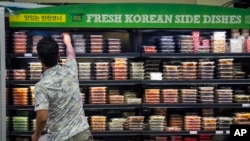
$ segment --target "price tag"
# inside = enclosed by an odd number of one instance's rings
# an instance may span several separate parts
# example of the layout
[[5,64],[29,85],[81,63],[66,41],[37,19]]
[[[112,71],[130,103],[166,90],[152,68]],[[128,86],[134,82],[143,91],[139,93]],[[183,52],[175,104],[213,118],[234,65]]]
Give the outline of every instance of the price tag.
[[244,108],[246,108],[250,107],[250,104],[249,103],[246,103],[242,104],[243,109]]
[[190,135],[197,135],[197,131],[190,131]]
[[214,133],[217,135],[222,135],[223,133],[224,132],[219,130]]
[[24,56],[27,57],[32,57],[32,54],[30,53],[25,53]]
[[230,134],[230,130],[226,130],[226,134]]

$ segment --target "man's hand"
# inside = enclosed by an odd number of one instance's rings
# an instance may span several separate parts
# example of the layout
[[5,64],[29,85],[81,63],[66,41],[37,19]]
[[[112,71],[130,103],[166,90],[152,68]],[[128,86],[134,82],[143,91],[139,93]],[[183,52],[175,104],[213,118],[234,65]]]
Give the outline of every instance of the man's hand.
[[34,132],[31,138],[31,141],[38,141],[40,137],[41,136],[35,133]]

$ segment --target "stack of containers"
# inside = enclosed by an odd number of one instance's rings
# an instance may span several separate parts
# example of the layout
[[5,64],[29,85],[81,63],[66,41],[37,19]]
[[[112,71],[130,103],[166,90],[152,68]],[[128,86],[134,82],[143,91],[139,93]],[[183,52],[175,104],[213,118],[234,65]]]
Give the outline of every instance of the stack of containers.
[[182,65],[180,70],[182,79],[188,80],[197,79],[197,62],[182,62]]
[[239,38],[231,38],[230,41],[230,45],[229,43],[230,49],[230,53],[243,53],[243,41]]
[[103,53],[104,52],[103,45],[103,35],[90,35],[90,52],[93,53]]
[[148,122],[149,124],[149,130],[156,131],[164,131],[165,129],[165,116],[155,115],[151,115],[149,118]]
[[173,127],[178,130],[181,130],[183,127],[183,123],[184,125],[183,120],[183,116],[182,116],[178,114],[170,114],[169,121],[169,127]]
[[148,46],[143,46],[143,49],[144,53],[157,53],[157,49],[156,46],[150,45],[146,45]]
[[163,65],[163,79],[170,80],[178,80],[180,78],[179,75],[179,66],[177,65]]
[[201,128],[201,118],[200,116],[196,116],[192,115],[194,116],[185,116],[184,119],[184,130],[191,131],[199,131]]
[[91,63],[89,62],[79,62],[78,65],[78,74],[79,80],[91,80]]
[[61,54],[65,54],[66,53],[66,49],[65,45],[63,41],[62,35],[60,34],[53,34],[51,35],[52,37],[57,43],[59,47],[59,53]]
[[161,99],[162,101],[160,102],[165,103],[178,103],[179,102],[178,98],[179,100],[178,93],[178,89],[162,89],[161,92]]
[[123,131],[124,129],[124,124],[126,121],[126,119],[124,118],[111,118],[113,119],[109,119],[112,121],[108,123],[108,127],[110,131]]
[[94,65],[95,79],[98,80],[108,80],[110,76],[109,73],[110,67],[110,63],[108,62],[95,62]]
[[34,86],[30,86],[29,88],[31,96],[31,105],[35,105],[35,87]]
[[226,51],[226,32],[222,32],[218,31],[219,32],[213,32],[213,37],[212,35],[211,39],[212,37],[211,48],[212,53],[225,53]]
[[12,118],[13,124],[13,130],[16,131],[28,131],[29,130],[28,121],[28,117],[18,116],[16,116]]
[[214,67],[215,69],[214,61],[200,61],[198,65],[198,77],[201,79],[214,79]]
[[110,95],[108,96],[109,104],[124,104],[124,96],[122,95]]
[[142,99],[140,98],[138,98],[136,97],[136,93],[134,92],[124,92],[125,103],[128,104],[141,104]]
[[163,53],[174,53],[175,51],[175,43],[173,37],[174,36],[162,36],[159,40],[159,45],[158,47],[160,52]]
[[152,72],[155,73],[160,72],[160,66],[161,60],[145,60],[145,64],[144,62],[145,68],[145,79],[152,79],[150,75]]
[[197,89],[180,89],[181,98],[181,102],[184,103],[197,103]]
[[109,38],[108,40],[107,38],[108,48],[108,52],[111,53],[121,53],[121,43],[120,39],[113,38]]
[[237,103],[250,103],[250,95],[244,94],[235,94],[234,97],[234,101]]
[[211,135],[201,134],[203,135],[199,135],[198,140],[199,141],[213,141],[212,138],[212,136]]
[[239,29],[232,29],[231,32],[231,37],[235,39],[235,38],[239,38],[240,34],[240,33]]
[[180,35],[179,44],[181,54],[182,53],[192,53],[194,52],[193,43],[193,36],[189,35]]
[[13,69],[13,80],[26,80],[26,74],[27,76],[26,71],[25,69]]
[[11,126],[10,127],[11,117],[7,116],[6,117],[6,129],[7,131],[11,129],[10,128]]
[[217,117],[217,128],[221,130],[229,130],[230,128],[230,126],[233,122],[233,118],[229,117]]
[[84,35],[82,34],[72,34],[73,48],[74,46],[76,54],[82,54],[86,53],[86,39],[84,39]]
[[233,68],[233,78],[236,79],[245,79],[246,75],[246,72],[243,71],[243,64],[239,63],[234,63]]
[[39,41],[44,37],[39,35],[34,35],[32,38],[32,52],[33,54],[37,54],[37,45]]
[[143,125],[144,120],[144,116],[129,116],[128,115],[127,120],[125,123],[125,127],[127,130],[131,130],[142,131],[144,127],[144,123]]
[[106,129],[106,120],[107,122],[106,116],[91,116],[91,122],[90,126],[92,131],[105,131]]
[[104,87],[89,87],[89,93],[90,91],[89,96],[89,103],[92,104],[106,104],[106,92],[107,90],[106,89],[108,88]]
[[14,53],[19,54],[25,54],[27,51],[27,36],[26,32],[20,31],[22,32],[14,32],[13,37],[14,35],[13,42],[13,47]]
[[202,120],[202,126],[203,130],[208,131],[215,131],[217,127],[217,123],[216,125],[217,121],[218,120],[214,117],[203,117]]
[[157,104],[155,103],[160,103],[160,89],[145,89],[144,99],[144,103],[150,103],[153,104],[151,103]]
[[81,93],[81,99],[83,104],[85,104],[86,100],[85,97],[85,93]]
[[168,141],[167,137],[155,137],[155,141]]
[[14,88],[12,89],[13,99],[13,105],[28,105],[28,88]]
[[250,125],[250,112],[239,112],[234,114],[236,115],[233,117],[233,120],[234,124],[239,124]]
[[113,63],[112,61],[112,76],[114,80],[127,80],[127,58],[116,58],[115,58]]
[[170,136],[170,140],[168,141],[183,141],[183,136]]
[[233,90],[229,88],[224,88],[222,89],[217,89],[215,90],[216,94],[216,95],[215,99],[216,97],[216,102],[219,103],[232,103],[233,99]]
[[30,80],[40,80],[41,78],[42,71],[42,67],[41,63],[37,62],[30,62],[29,64],[30,76]]
[[247,49],[245,49],[247,53],[250,53],[250,38],[249,36],[246,40],[245,44],[246,48]]
[[130,65],[130,79],[133,80],[143,80],[144,78],[145,73],[144,72],[144,62],[131,62]]
[[201,49],[200,46],[200,32],[198,31],[194,31],[192,32],[193,40],[193,49],[194,53],[198,53],[199,49]]
[[218,60],[218,64],[217,71],[218,69],[217,74],[218,72],[217,76],[218,78],[223,79],[232,79],[233,77],[233,60],[235,59],[220,59]]
[[203,39],[201,42],[201,44],[198,49],[198,53],[210,53],[210,43],[209,39]]
[[214,103],[214,87],[199,87],[200,101],[202,103]]
[[202,116],[205,117],[214,117],[214,109],[202,109]]

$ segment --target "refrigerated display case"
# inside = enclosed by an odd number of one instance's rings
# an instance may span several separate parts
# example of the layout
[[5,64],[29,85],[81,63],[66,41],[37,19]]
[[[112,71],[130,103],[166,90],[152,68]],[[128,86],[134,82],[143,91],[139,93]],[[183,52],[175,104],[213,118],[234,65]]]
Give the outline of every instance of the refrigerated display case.
[[[10,16],[9,36],[13,42],[8,46],[10,77],[8,85],[11,90],[21,89],[26,101],[19,103],[15,99],[17,93],[9,92],[10,100],[6,110],[11,111],[11,121],[13,125],[10,129],[10,134],[15,138],[22,137],[28,139],[34,127],[33,95],[32,87],[38,80],[34,72],[33,65],[37,68],[37,55],[35,51],[35,45],[42,36],[50,36],[56,39],[61,46],[61,57],[65,59],[65,49],[60,39],[60,32],[65,31],[72,33],[72,40],[77,52],[77,59],[79,67],[79,82],[83,95],[84,108],[94,136],[98,139],[109,140],[116,138],[126,140],[161,140],[166,140],[165,136],[170,140],[196,140],[204,138],[208,140],[213,136],[215,140],[225,140],[224,136],[229,136],[229,126],[232,122],[232,118],[236,112],[250,112],[249,93],[249,77],[250,71],[248,59],[250,58],[249,52],[246,48],[239,50],[226,47],[226,42],[231,43],[229,39],[240,34],[235,32],[246,30],[249,37],[249,10],[207,6],[164,4],[86,4],[78,5],[61,6],[50,8],[20,11],[14,16]],[[25,117],[25,128],[17,128],[15,122],[21,117]],[[223,97],[221,91],[227,91],[228,98]],[[235,102],[232,96],[237,94],[241,95]],[[21,48],[16,47],[15,40],[20,41]],[[202,121],[210,121],[213,128],[208,128],[208,124]],[[117,124],[117,121],[124,122],[124,126]],[[96,126],[95,122],[101,121],[101,125]],[[237,69],[237,73],[232,73],[233,69]],[[213,121],[218,118],[218,124]],[[213,117],[208,119],[202,117]],[[225,125],[224,121],[230,123]],[[162,137],[157,139],[153,137]]]

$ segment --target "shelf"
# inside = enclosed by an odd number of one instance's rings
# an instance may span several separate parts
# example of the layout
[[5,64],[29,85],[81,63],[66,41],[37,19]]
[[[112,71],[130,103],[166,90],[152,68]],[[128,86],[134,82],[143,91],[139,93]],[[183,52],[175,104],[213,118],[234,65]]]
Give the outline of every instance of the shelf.
[[[146,136],[163,136],[180,135],[198,135],[202,134],[211,135],[229,135],[230,131],[229,130],[225,130],[207,131],[181,131],[173,132],[175,131],[170,132],[166,131],[139,131],[125,130],[123,131],[91,131],[92,135],[95,136],[141,136],[139,135]],[[34,131],[12,131],[11,134],[13,136],[24,136],[22,137],[31,136],[33,132]]]
[[[250,79],[197,79],[193,80],[79,80],[80,85],[135,85],[139,84],[150,85],[191,85],[210,84],[240,84],[249,85],[250,83]],[[34,85],[40,80],[10,80],[10,84],[15,85]]]
[[173,131],[170,132],[166,131],[142,131],[142,135],[145,136],[165,136],[180,135],[198,135],[202,134],[211,135],[229,135],[230,131],[229,133],[229,130],[218,130],[214,131],[175,131],[177,132]]
[[[133,109],[140,108],[141,106],[141,104],[83,104],[84,111],[85,110],[90,110],[105,109],[120,109],[118,110],[125,109]],[[8,105],[7,104],[6,108],[12,110],[26,110],[31,111],[29,110],[34,110],[34,106],[30,105],[24,106]]]
[[[208,58],[212,59],[221,58],[250,58],[250,53],[157,53],[155,54],[143,53],[137,52],[139,53],[120,53],[116,54],[112,53],[100,53],[96,54],[92,53],[78,54],[76,54],[76,58],[98,58],[96,59],[105,58],[113,58],[117,57],[134,58],[140,57],[147,58],[169,58],[173,59],[186,58],[194,58],[192,59],[201,58]],[[35,54],[30,53],[22,54],[17,54],[11,53],[11,57],[14,58],[26,58],[28,59],[33,58],[37,58],[37,55]],[[61,55],[61,58],[66,58],[66,56],[65,55]]]
[[229,103],[231,104],[216,103],[206,104],[200,103],[190,104],[178,103],[176,104],[142,104],[142,108],[250,108],[250,103]]
[[124,130],[126,131],[91,131],[93,136],[139,136],[141,135],[141,131],[128,131]]
[[[82,85],[134,85],[139,84],[142,82],[138,80],[79,80],[79,84]],[[40,80],[10,80],[10,84],[15,85],[34,85]]]
[[193,80],[143,80],[142,83],[146,85],[190,85],[197,84],[195,85],[200,84],[250,84],[250,79],[197,79]]
[[250,54],[248,53],[195,53],[197,54],[193,53],[162,53],[152,54],[142,53],[142,57],[147,58],[160,58],[158,59],[165,58],[177,59],[182,58],[195,58],[193,59],[198,58],[207,58],[211,59],[214,58],[212,59],[221,58],[250,58]]
[[139,53],[121,53],[117,54],[111,53],[103,53],[95,54],[91,53],[87,53],[85,54],[76,54],[76,58],[92,58],[96,59],[95,58],[99,59],[102,58],[100,59],[105,58],[114,58],[118,57],[131,58],[136,58],[141,56],[141,54]]
[[[76,54],[76,59],[85,58],[91,58],[95,59],[96,57],[96,59],[111,58],[121,57],[128,58],[134,58],[141,57],[141,53],[117,53],[119,54],[111,53],[100,53],[96,54],[92,53],[87,53],[83,54]],[[28,53],[24,54],[17,54],[11,53],[11,57],[14,58],[18,58],[27,59],[36,58],[38,57],[37,54]],[[65,55],[61,55],[61,58],[66,58],[66,56]]]
[[141,84],[141,81],[137,80],[81,80],[79,81],[80,85],[134,85]]
[[83,107],[85,109],[95,109],[93,110],[100,109],[120,109],[118,110],[127,109],[133,109],[140,108],[141,106],[141,104],[84,104]]

